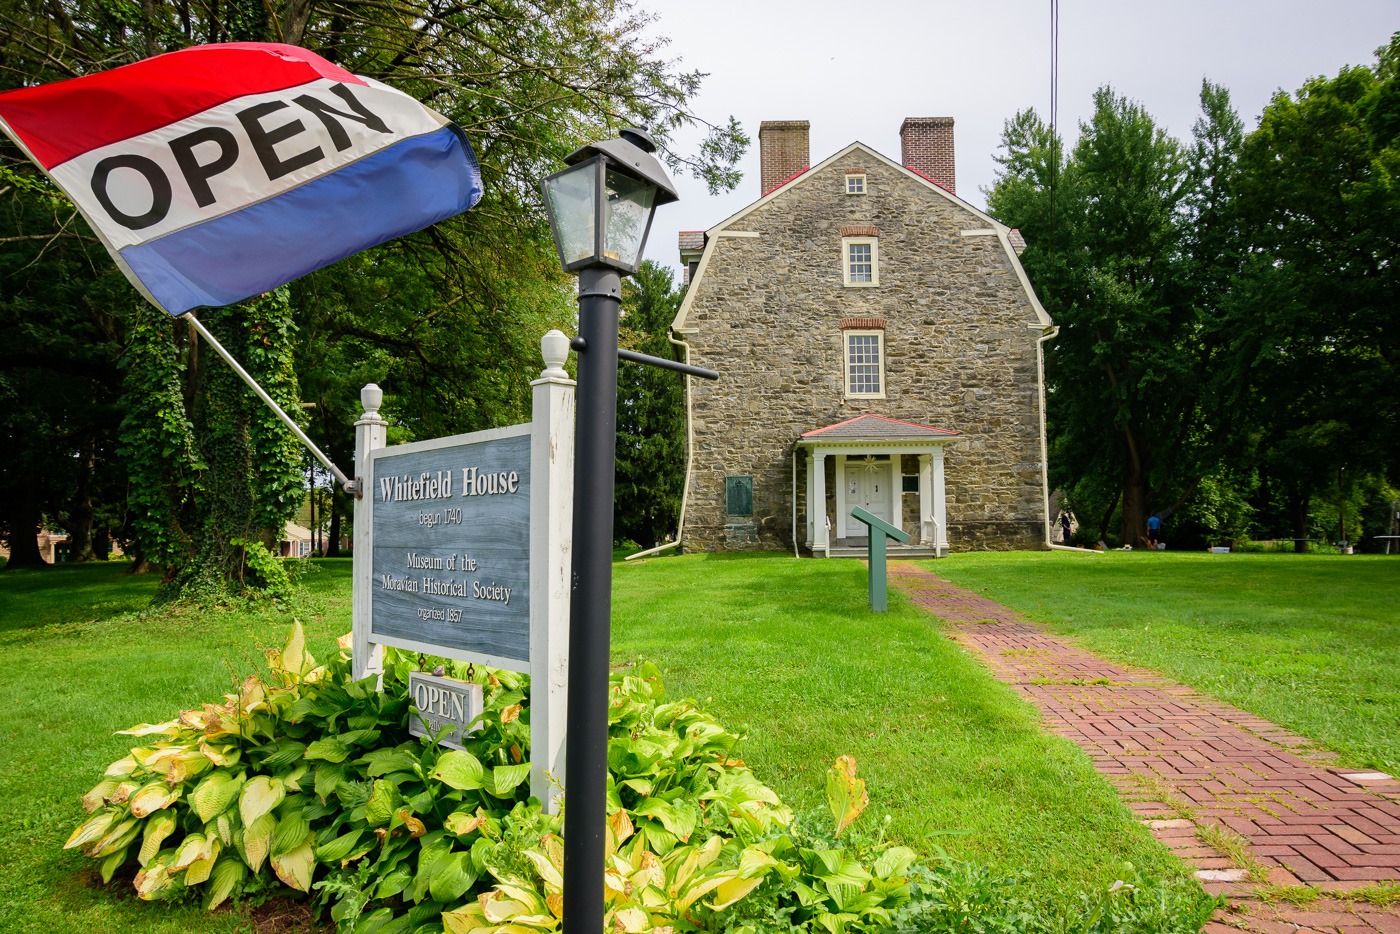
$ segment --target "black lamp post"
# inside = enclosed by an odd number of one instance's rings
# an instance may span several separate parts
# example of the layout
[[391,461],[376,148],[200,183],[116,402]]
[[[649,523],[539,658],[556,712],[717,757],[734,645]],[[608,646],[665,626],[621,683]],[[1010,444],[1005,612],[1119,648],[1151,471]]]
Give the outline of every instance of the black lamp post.
[[679,200],[666,172],[654,156],[655,142],[642,130],[623,130],[621,138],[587,145],[565,158],[570,167],[541,181],[550,220],[564,270],[579,273],[579,356],[577,397],[567,735],[565,762],[566,822],[564,853],[564,934],[599,934],[603,931],[612,545],[615,470],[618,328],[622,275],[637,272],[655,206]]

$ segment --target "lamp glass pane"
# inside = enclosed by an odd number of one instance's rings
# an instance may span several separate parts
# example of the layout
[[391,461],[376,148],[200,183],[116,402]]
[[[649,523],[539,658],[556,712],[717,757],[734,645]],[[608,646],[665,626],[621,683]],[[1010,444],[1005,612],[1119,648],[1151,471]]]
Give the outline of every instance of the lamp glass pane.
[[595,191],[596,167],[593,161],[588,161],[546,180],[546,190],[562,262],[566,266],[592,256],[595,251]]
[[644,242],[656,193],[656,186],[609,169],[606,173],[607,205],[604,251],[605,258],[629,267],[637,267]]

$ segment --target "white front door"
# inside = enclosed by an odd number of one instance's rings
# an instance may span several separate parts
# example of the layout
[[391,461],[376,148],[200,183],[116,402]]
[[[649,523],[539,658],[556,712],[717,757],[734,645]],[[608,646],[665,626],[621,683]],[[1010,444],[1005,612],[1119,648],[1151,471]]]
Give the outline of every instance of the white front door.
[[[845,505],[848,516],[851,508],[857,506],[887,522],[892,522],[891,506],[893,497],[889,487],[891,480],[891,465],[890,461],[857,460],[853,458],[846,461],[845,492]],[[866,533],[866,526],[852,519],[846,523],[849,534],[863,537]]]

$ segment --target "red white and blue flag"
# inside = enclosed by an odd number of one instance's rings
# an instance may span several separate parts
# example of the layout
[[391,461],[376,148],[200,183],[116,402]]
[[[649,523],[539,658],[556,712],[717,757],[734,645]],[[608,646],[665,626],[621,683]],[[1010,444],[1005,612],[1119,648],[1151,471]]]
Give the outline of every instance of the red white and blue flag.
[[382,83],[359,77],[302,48],[275,44],[242,43],[193,47],[96,74],[0,94],[1,126],[76,204],[133,284],[150,300],[174,316],[196,307],[227,305],[271,289],[360,250],[428,226],[470,208],[481,198],[482,186],[477,160],[462,132],[439,114]]

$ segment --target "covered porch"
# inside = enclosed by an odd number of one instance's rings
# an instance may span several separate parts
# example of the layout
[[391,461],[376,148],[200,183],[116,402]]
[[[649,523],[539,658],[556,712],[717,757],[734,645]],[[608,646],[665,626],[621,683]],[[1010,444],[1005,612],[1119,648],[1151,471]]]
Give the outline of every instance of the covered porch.
[[[805,528],[799,528],[797,511],[794,507],[794,541],[802,539],[815,557],[865,556],[867,543],[865,526],[849,516],[852,508],[858,505],[912,536],[907,546],[888,542],[890,557],[942,557],[948,553],[944,447],[960,433],[875,415],[864,415],[805,433],[796,443],[796,451],[805,452]],[[794,457],[795,472],[800,458]]]

